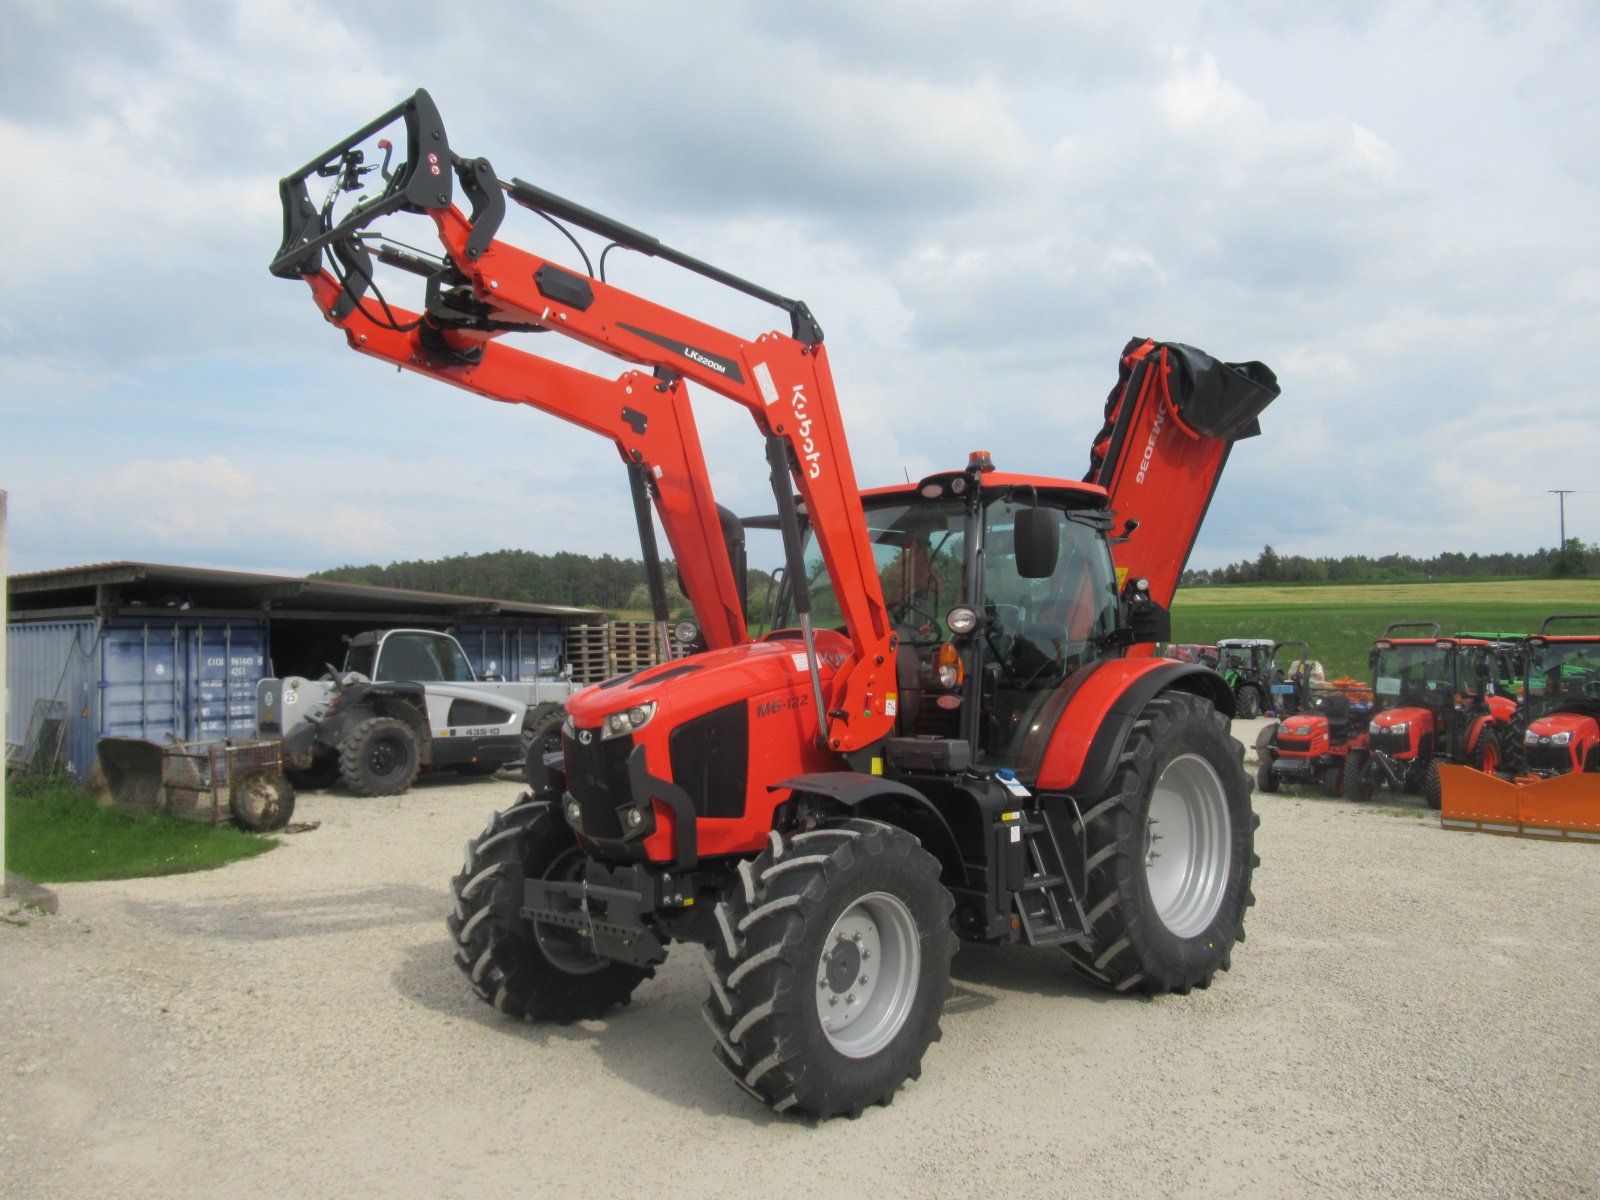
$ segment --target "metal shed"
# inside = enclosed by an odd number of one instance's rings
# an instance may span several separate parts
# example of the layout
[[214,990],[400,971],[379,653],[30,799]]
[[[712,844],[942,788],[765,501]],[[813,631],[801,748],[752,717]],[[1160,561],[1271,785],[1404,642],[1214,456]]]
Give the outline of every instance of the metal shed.
[[61,759],[72,777],[87,781],[94,767],[96,743],[103,737],[195,740],[247,735],[253,730],[255,685],[264,676],[322,675],[326,664],[343,661],[343,639],[365,630],[400,626],[443,630],[457,635],[477,671],[516,680],[556,674],[565,666],[569,627],[601,625],[599,611],[288,577],[142,563],[111,563],[10,577],[7,674],[9,701],[5,737],[9,746],[23,747],[42,736],[62,738]]

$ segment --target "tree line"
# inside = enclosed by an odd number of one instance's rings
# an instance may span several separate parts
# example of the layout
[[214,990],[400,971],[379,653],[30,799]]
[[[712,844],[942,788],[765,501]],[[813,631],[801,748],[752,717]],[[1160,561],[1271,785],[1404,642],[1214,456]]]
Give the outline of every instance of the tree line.
[[[562,552],[543,554],[517,550],[503,550],[475,555],[458,555],[436,560],[410,560],[388,564],[348,565],[314,573],[309,577],[348,583],[390,587],[521,602],[598,608],[612,612],[649,610],[650,602],[643,560]],[[674,616],[685,615],[689,606],[678,584],[675,564],[669,559],[663,563],[669,606]],[[751,609],[763,611],[771,577],[758,569],[749,571]]]
[[1186,569],[1180,582],[1185,585],[1264,583],[1385,583],[1477,578],[1548,577],[1577,577],[1600,573],[1600,546],[1586,546],[1579,538],[1569,538],[1564,549],[1543,549],[1530,553],[1463,554],[1449,551],[1426,559],[1395,553],[1379,557],[1356,555],[1318,558],[1280,554],[1267,544],[1254,560],[1243,560],[1218,569]]

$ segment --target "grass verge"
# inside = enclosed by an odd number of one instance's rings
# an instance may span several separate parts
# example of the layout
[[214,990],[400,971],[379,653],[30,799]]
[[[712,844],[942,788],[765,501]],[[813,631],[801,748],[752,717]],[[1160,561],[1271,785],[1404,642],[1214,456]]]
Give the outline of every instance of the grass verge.
[[9,870],[39,884],[138,878],[208,870],[266,852],[277,844],[276,837],[248,833],[233,826],[212,826],[100,804],[97,798],[65,781],[20,777],[7,781],[6,846]]

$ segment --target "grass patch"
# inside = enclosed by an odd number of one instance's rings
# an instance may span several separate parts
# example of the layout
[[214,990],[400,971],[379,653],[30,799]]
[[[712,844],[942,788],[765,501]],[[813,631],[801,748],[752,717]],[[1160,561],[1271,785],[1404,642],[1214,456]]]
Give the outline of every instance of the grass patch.
[[1306,640],[1331,676],[1370,677],[1367,658],[1372,642],[1389,623],[1405,620],[1438,620],[1443,632],[1479,631],[1534,632],[1545,617],[1562,612],[1600,612],[1600,580],[1513,580],[1489,582],[1278,586],[1264,585],[1179,588],[1173,606],[1173,641],[1209,644],[1226,637],[1265,637],[1279,641]]
[[264,853],[278,844],[274,837],[249,833],[229,825],[213,826],[116,807],[103,807],[96,797],[64,781],[18,778],[8,781],[6,808],[6,847],[9,870],[37,883],[81,882],[149,877],[208,870]]

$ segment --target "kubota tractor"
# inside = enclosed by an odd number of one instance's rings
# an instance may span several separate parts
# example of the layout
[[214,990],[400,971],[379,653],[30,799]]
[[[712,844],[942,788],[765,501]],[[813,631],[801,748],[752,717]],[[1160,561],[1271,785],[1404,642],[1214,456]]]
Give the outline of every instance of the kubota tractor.
[[1538,633],[1526,640],[1523,674],[1526,766],[1530,773],[1545,777],[1572,772],[1600,772],[1600,634],[1560,635],[1549,633],[1551,623],[1579,621],[1600,622],[1600,614],[1562,614],[1545,618]]
[[1351,754],[1365,749],[1370,706],[1354,704],[1344,693],[1332,692],[1313,698],[1310,686],[1310,646],[1304,641],[1279,642],[1272,650],[1273,660],[1285,648],[1300,647],[1300,658],[1288,668],[1286,686],[1293,689],[1291,714],[1266,727],[1257,742],[1258,759],[1257,786],[1264,794],[1278,791],[1281,782],[1318,784],[1326,796],[1339,796],[1345,789],[1347,763]]
[[[806,306],[674,250],[636,230],[452,151],[431,98],[422,90],[283,180],[284,236],[272,273],[307,282],[319,309],[360,353],[497,400],[531,405],[612,439],[628,471],[657,619],[667,612],[653,518],[665,529],[706,650],[572,695],[560,754],[546,756],[541,780],[468,844],[449,923],[458,963],[479,996],[512,1017],[575,1021],[625,1003],[678,941],[703,947],[710,985],[704,1011],[720,1062],[749,1093],[777,1109],[827,1116],[889,1101],[937,1038],[956,938],[1062,947],[1076,968],[1112,990],[1157,994],[1207,986],[1229,963],[1251,896],[1254,818],[1240,748],[1227,731],[1234,700],[1216,672],[1151,656],[1170,631],[1165,611],[1233,440],[1250,435],[1278,387],[1261,364],[1226,365],[1188,347],[1137,339],[1125,350],[1086,481],[1002,472],[985,452],[909,485],[859,491],[819,326]],[[740,526],[716,507],[687,395],[691,383],[746,408],[763,440],[785,560],[787,628],[753,639],[735,574]],[[742,338],[499,240],[506,200],[696,273],[784,311],[790,331]],[[611,379],[510,346],[506,335],[554,332],[639,366]],[[425,278],[420,305],[405,308],[380,266]],[[436,256],[397,242],[401,219],[440,242]],[[403,127],[404,160],[392,169],[391,126]],[[330,181],[322,205],[310,199],[310,179]]]
[[[1492,775],[1509,756],[1516,702],[1508,682],[1516,674],[1513,643],[1472,637],[1441,637],[1437,622],[1396,622],[1375,642],[1369,658],[1374,674],[1374,706],[1365,749],[1352,751],[1346,765],[1346,796],[1368,801],[1378,785],[1421,794],[1430,809],[1441,805],[1439,763],[1464,764]],[[1396,629],[1427,628],[1428,637],[1395,638]]]

